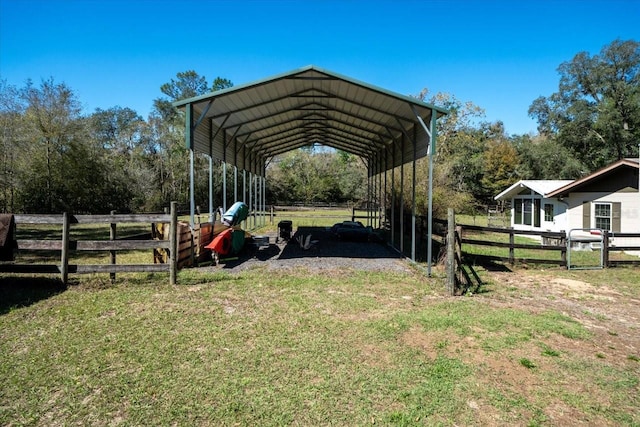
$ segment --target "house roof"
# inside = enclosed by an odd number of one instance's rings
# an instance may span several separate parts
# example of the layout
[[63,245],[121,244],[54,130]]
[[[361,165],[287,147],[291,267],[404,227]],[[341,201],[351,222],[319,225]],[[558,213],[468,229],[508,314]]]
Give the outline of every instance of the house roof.
[[541,195],[547,197],[549,193],[574,181],[571,180],[520,180],[493,198],[496,200],[500,200],[509,199],[521,193],[524,188],[528,188]]
[[596,179],[611,173],[616,170],[626,167],[636,168],[636,169],[640,168],[639,158],[626,158],[617,161],[586,176],[571,182],[551,192],[546,196],[551,197],[560,197],[579,190],[579,189]]
[[[402,95],[314,66],[299,69],[254,82],[175,102],[174,107],[192,109],[193,142],[190,148],[246,169],[255,162],[262,163],[279,154],[314,144],[320,144],[352,153],[369,160],[376,159],[378,165],[377,170],[384,170],[427,154],[430,139],[424,129],[432,119],[448,114],[446,110],[411,97]],[[387,162],[386,157],[391,158],[395,153],[394,162]]]

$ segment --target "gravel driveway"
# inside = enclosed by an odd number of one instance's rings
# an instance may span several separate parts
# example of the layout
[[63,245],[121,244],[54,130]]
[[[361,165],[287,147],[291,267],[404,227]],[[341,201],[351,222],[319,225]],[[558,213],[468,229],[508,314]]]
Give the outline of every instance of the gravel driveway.
[[[350,269],[364,271],[410,271],[408,263],[402,256],[384,243],[345,241],[339,239],[325,227],[298,227],[293,237],[287,242],[281,239],[275,244],[277,232],[267,233],[269,240],[269,246],[258,249],[247,247],[239,255],[237,260],[226,262],[212,268],[235,272],[256,268],[265,268],[269,270],[304,269],[314,271],[319,271],[341,269]],[[298,236],[307,236],[312,235],[311,240],[315,243],[307,250],[302,249],[296,240]]]

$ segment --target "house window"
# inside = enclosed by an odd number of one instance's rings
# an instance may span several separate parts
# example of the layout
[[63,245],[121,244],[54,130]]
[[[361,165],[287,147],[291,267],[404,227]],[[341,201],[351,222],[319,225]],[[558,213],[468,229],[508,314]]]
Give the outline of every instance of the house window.
[[540,227],[541,209],[541,199],[519,198],[513,199],[514,209],[514,224],[525,225],[532,225],[536,227]]
[[522,199],[514,199],[513,204],[514,202],[514,224],[522,224]]
[[550,222],[554,221],[554,205],[552,204],[545,203],[544,206],[544,218],[545,222]]
[[532,218],[533,204],[531,199],[523,199],[523,224],[527,225],[531,225],[532,223]]
[[611,204],[607,203],[595,203],[595,228],[611,231]]

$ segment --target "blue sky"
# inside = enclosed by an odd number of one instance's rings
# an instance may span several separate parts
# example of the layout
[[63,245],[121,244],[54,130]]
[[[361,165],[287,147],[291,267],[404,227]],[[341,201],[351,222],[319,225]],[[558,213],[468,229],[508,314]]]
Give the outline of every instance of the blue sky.
[[428,87],[429,93],[446,92],[486,109],[486,121],[502,120],[509,134],[535,132],[536,124],[526,113],[534,98],[556,92],[559,78],[556,68],[582,50],[595,54],[616,38],[640,40],[640,0],[578,1],[543,0],[533,1],[444,1],[317,1],[105,0],[0,0],[0,78],[20,88],[30,78],[37,84],[51,77],[72,87],[87,113],[116,106],[133,108],[146,119],[155,98],[162,96],[159,87],[181,71],[194,70],[211,81],[218,76],[228,78],[235,84],[243,84],[312,64],[404,95],[413,95]]

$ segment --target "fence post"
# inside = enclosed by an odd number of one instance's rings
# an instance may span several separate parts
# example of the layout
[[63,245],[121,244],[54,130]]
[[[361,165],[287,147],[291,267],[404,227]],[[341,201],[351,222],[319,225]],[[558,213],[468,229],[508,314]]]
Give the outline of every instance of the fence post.
[[561,261],[563,266],[568,267],[567,260],[567,254],[568,248],[566,235],[560,238],[560,244],[563,248],[561,251]]
[[515,260],[514,247],[515,241],[515,237],[514,230],[512,229],[509,234],[509,245],[510,243],[509,250],[509,263],[514,266]]
[[[110,226],[110,240],[115,242],[116,238],[116,223],[111,223]],[[116,265],[116,251],[111,249],[110,254],[110,261],[112,265]],[[110,277],[111,283],[115,283],[116,277],[116,273],[115,272],[111,273],[110,272]],[[112,210],[110,213],[111,215],[115,215],[116,211]]]
[[62,237],[61,260],[60,270],[62,283],[66,286],[68,279],[69,251],[70,226],[68,212],[63,212]]
[[178,250],[177,237],[177,202],[171,202],[170,209],[171,220],[170,227],[170,247],[169,251],[170,275],[170,284],[175,286],[177,277],[177,248]]
[[455,214],[453,208],[448,208],[447,221],[447,261],[446,265],[447,273],[447,293],[452,296],[455,295],[456,270],[455,251]]
[[459,281],[460,284],[464,276],[463,274],[464,272],[462,262],[463,257],[462,252],[462,226],[458,225],[455,228],[455,238],[454,255],[455,259],[459,261],[455,272],[457,277]]
[[602,250],[602,263],[603,268],[608,268],[609,264],[609,231],[607,230],[603,230],[603,234],[602,239],[603,237]]

